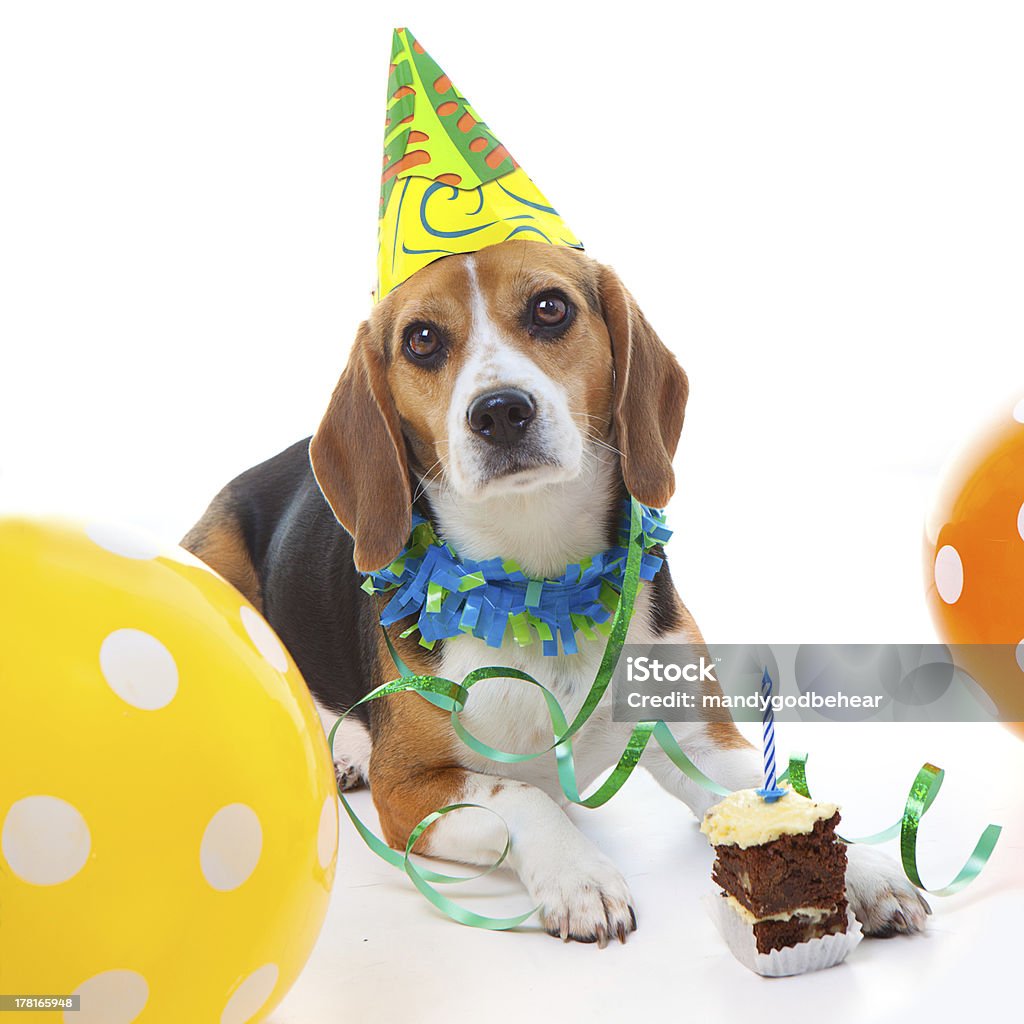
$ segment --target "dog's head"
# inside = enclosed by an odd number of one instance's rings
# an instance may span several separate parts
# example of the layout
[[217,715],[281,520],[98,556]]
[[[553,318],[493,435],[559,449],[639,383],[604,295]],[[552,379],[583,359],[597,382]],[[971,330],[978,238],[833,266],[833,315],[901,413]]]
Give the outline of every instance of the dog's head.
[[601,441],[619,450],[623,479],[630,493],[647,505],[664,507],[674,490],[672,460],[682,425],[688,388],[686,374],[655,334],[614,272],[573,249],[517,240],[433,262],[387,296],[360,328],[346,368],[309,449],[316,480],[339,521],[355,538],[355,564],[362,572],[377,569],[395,559],[411,529],[410,467],[418,477],[441,478],[460,500],[471,501],[548,486],[580,475],[585,447]]

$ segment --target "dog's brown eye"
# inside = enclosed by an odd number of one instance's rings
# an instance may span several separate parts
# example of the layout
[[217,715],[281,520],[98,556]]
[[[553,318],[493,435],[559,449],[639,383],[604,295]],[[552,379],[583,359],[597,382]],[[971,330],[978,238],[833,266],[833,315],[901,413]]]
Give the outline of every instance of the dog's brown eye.
[[436,328],[428,324],[419,323],[407,328],[404,335],[404,344],[407,351],[414,357],[421,360],[428,359],[436,355],[442,350],[443,342],[440,333]]
[[567,300],[562,296],[556,293],[544,293],[534,298],[532,305],[532,322],[536,327],[545,328],[558,327],[565,323],[569,316],[570,306]]

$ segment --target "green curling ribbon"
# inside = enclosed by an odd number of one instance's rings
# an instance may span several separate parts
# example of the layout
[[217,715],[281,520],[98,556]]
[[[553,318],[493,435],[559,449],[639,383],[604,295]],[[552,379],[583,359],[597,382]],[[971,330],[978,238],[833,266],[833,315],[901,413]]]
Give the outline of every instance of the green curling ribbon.
[[[681,748],[664,720],[637,723],[612,773],[588,798],[580,795],[572,749],[572,738],[591,717],[607,690],[622,651],[639,587],[642,555],[642,514],[637,500],[631,499],[627,559],[620,593],[607,596],[617,599],[612,619],[600,628],[609,638],[593,683],[576,717],[569,724],[556,697],[529,673],[509,667],[486,666],[469,672],[461,684],[436,676],[415,674],[407,667],[384,629],[386,645],[402,677],[379,686],[358,701],[336,721],[327,738],[331,751],[339,724],[358,706],[396,693],[411,692],[450,713],[453,731],[470,749],[497,763],[520,763],[554,752],[560,786],[568,801],[589,808],[601,806],[621,789],[639,762],[652,738],[683,774],[702,787],[722,797],[732,792],[702,773]],[[474,736],[459,720],[473,686],[481,681],[498,678],[520,680],[536,687],[544,698],[555,740],[543,750],[522,754],[497,749]],[[410,858],[417,840],[442,817],[457,810],[474,809],[497,813],[481,804],[457,803],[431,812],[412,829],[403,853],[391,849],[360,820],[339,788],[339,799],[358,833],[378,857],[404,871],[427,900],[449,918],[469,926],[497,930],[511,929],[527,921],[540,907],[509,918],[487,917],[464,908],[438,891],[435,884],[451,884],[483,877],[502,866],[512,846],[507,827],[505,848],[497,860],[476,875],[450,876],[417,866]],[[919,820],[935,799],[943,772],[927,764],[919,775],[900,821],[875,835],[845,842],[878,843],[900,836],[903,865],[909,879],[923,889],[916,868],[916,837]],[[990,824],[958,878],[943,890],[927,890],[943,896],[959,890],[975,878],[990,856],[1001,829]],[[807,754],[792,756],[787,773],[794,790],[809,798],[805,769]]]
[[935,895],[946,896],[960,891],[976,878],[989,859],[1001,833],[1001,826],[988,824],[964,866],[950,884],[940,889],[928,889],[921,881],[916,862],[916,845],[920,819],[938,794],[945,774],[943,770],[929,763],[925,763],[917,775],[909,793],[903,818],[900,839],[901,857],[906,874],[913,884]]
[[539,905],[521,914],[506,918],[495,918],[478,914],[463,907],[435,890],[429,883],[426,876],[433,872],[421,872],[411,860],[410,855],[414,844],[425,831],[445,814],[461,809],[480,809],[499,817],[506,831],[506,842],[503,851],[498,860],[482,872],[466,878],[447,878],[448,881],[463,881],[484,876],[497,868],[506,858],[511,848],[511,838],[507,826],[497,813],[481,805],[469,803],[458,803],[441,808],[422,819],[410,833],[403,860],[404,869],[414,884],[429,901],[449,917],[465,925],[493,930],[506,930],[522,924],[540,909]]
[[[900,820],[887,828],[866,837],[855,839],[840,838],[846,843],[875,844],[899,837],[901,860],[906,875],[913,884],[924,891],[937,896],[948,896],[960,891],[976,878],[990,858],[1001,833],[1001,826],[990,824],[986,827],[964,866],[949,885],[939,889],[930,889],[924,885],[918,872],[916,854],[918,833],[921,819],[935,801],[945,776],[944,770],[926,762],[917,774],[907,799],[904,812]],[[793,790],[810,799],[806,776],[807,753],[791,754],[788,773]]]

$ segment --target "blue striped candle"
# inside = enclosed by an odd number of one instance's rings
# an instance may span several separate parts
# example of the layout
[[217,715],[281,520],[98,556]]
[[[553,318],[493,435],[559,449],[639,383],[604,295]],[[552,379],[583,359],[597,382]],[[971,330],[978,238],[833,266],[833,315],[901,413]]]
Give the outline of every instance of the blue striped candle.
[[764,763],[764,786],[756,792],[765,800],[771,802],[778,800],[786,791],[777,787],[774,727],[774,713],[772,703],[773,682],[765,666],[761,683],[761,692],[764,706],[762,720]]

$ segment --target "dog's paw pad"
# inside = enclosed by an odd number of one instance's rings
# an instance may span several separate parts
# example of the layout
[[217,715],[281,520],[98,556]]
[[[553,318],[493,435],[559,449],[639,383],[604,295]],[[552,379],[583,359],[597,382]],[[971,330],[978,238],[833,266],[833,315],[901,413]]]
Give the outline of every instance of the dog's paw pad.
[[911,934],[923,931],[931,909],[923,895],[905,876],[895,861],[879,852],[855,847],[849,851],[847,886],[850,905],[867,936],[884,938],[900,934]]

